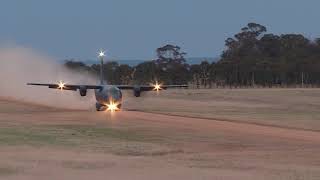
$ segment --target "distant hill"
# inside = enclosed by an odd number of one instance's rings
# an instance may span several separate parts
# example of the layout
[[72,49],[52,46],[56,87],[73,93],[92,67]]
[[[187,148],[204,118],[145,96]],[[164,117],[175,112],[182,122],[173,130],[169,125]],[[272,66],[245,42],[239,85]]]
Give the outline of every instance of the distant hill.
[[[219,58],[207,57],[192,57],[190,58],[186,58],[188,64],[200,64],[201,62],[206,60],[207,61],[211,63],[211,62],[215,62],[218,61]],[[138,60],[130,59],[132,60],[126,59],[128,60],[105,60],[108,61],[115,61],[119,63],[120,64],[127,64],[131,66],[135,66],[142,62],[149,61],[147,60]],[[88,60],[84,61],[81,61],[84,63],[90,65],[98,63],[98,60]],[[64,63],[65,61],[66,60],[62,60],[61,63]],[[77,61],[76,59],[75,61]]]

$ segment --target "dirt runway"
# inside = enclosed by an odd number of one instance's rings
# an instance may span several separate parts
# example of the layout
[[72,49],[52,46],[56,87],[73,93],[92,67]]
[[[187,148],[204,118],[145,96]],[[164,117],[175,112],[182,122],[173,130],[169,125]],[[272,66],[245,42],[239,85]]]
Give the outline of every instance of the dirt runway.
[[33,179],[140,179],[218,179],[225,180],[252,179],[256,180],[279,179],[320,179],[320,132],[293,128],[286,128],[216,120],[165,115],[135,111],[124,111],[113,114],[104,112],[65,110],[8,100],[0,100],[0,179],[18,180]]

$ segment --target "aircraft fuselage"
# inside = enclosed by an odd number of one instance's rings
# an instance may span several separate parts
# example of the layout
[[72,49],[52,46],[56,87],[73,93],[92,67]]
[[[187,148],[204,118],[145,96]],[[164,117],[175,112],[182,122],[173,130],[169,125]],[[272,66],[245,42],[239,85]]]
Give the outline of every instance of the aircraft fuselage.
[[96,89],[95,91],[95,95],[97,103],[96,104],[97,110],[101,109],[101,108],[105,107],[112,102],[113,103],[118,104],[118,108],[121,108],[122,98],[122,93],[120,89],[115,86],[109,85],[103,85],[101,89]]

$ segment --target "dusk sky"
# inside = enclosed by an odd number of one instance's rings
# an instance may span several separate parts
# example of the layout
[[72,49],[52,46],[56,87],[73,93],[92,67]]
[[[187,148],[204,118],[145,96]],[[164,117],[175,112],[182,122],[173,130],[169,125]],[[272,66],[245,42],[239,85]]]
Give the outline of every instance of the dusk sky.
[[310,38],[319,37],[320,27],[319,21],[320,17],[319,9],[320,5],[320,0],[193,0],[61,0],[1,0],[0,15],[0,45],[13,44],[32,48],[56,58],[61,59],[69,58],[92,59],[96,57],[96,52],[101,48],[107,49],[108,58],[125,59],[150,59],[155,57],[155,49],[168,43],[172,43],[181,46],[184,51],[188,53],[188,57],[218,57],[224,48],[224,40],[236,33],[249,22],[255,22],[266,26],[269,32],[276,33],[301,33]]

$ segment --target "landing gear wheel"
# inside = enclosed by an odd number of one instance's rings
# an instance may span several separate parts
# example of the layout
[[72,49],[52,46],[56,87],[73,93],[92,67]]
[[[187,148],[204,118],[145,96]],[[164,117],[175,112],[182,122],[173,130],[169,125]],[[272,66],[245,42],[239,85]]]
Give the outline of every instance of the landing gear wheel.
[[105,106],[99,103],[96,103],[96,111],[103,111],[107,108]]

